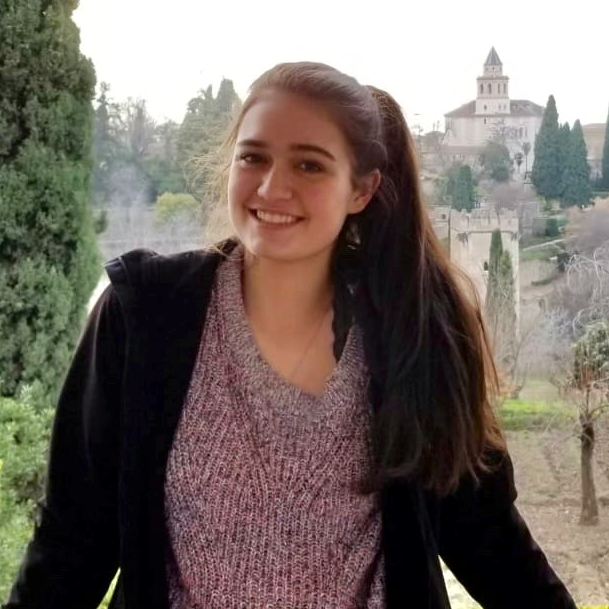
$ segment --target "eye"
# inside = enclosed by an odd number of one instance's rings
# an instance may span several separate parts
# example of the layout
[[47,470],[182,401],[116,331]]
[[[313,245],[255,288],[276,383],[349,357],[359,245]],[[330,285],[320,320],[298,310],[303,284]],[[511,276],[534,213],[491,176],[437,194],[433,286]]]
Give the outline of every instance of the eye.
[[308,160],[304,160],[299,163],[299,168],[308,173],[320,173],[324,171],[324,167],[316,161]]
[[255,164],[263,162],[264,158],[260,154],[254,153],[241,153],[238,158],[246,164]]

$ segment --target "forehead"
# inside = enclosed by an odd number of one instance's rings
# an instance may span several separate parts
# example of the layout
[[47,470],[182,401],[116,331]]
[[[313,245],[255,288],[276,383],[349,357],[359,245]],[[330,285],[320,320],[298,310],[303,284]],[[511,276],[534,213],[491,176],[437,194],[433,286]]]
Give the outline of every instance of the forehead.
[[320,103],[301,96],[286,92],[274,90],[269,90],[261,93],[253,104],[245,113],[238,131],[237,140],[248,139],[264,140],[270,144],[285,145],[308,143],[329,147],[335,150],[339,149],[348,150],[346,139],[328,110]]

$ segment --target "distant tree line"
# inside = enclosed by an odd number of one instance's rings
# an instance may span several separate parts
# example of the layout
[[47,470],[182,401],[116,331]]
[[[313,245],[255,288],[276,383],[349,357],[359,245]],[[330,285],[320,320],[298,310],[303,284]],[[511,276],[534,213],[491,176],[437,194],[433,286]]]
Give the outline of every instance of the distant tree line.
[[209,175],[201,161],[219,144],[240,102],[231,80],[223,79],[215,96],[210,85],[188,102],[184,118],[180,124],[170,120],[159,123],[149,114],[146,101],[140,99],[117,103],[111,99],[109,84],[101,83],[95,109],[95,123],[93,147],[94,166],[93,177],[93,205],[98,209],[132,204],[136,201],[145,205],[151,205],[164,194],[189,194],[201,204]]

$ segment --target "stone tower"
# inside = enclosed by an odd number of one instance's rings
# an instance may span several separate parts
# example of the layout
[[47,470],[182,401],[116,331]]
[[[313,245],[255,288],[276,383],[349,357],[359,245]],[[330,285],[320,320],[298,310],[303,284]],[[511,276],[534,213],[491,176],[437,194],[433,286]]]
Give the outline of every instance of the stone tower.
[[494,47],[492,47],[485,62],[483,69],[483,75],[477,78],[477,90],[475,115],[510,115],[509,78],[503,74],[503,65]]
[[511,253],[514,276],[516,311],[517,318],[520,319],[519,254],[519,225],[518,218],[514,211],[502,210],[499,216],[493,209],[475,209],[469,214],[464,211],[460,212],[453,209],[450,216],[450,259],[465,271],[474,283],[482,306],[485,302],[491,239],[493,231],[498,228],[501,232],[503,248]]

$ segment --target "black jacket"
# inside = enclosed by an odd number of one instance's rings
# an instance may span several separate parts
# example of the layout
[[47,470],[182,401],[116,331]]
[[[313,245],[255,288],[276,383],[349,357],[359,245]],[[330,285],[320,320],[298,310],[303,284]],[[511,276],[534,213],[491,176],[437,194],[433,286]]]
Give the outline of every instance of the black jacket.
[[[218,253],[192,252],[166,257],[138,249],[106,265],[111,282],[93,310],[77,348],[60,397],[53,430],[46,493],[34,535],[5,609],[96,609],[118,567],[122,572],[110,607],[132,609],[168,609],[165,570],[165,554],[168,541],[164,521],[164,483],[166,463],[195,360],[216,267],[222,258]],[[482,478],[478,487],[465,477],[457,492],[442,500],[413,483],[394,484],[382,494],[382,542],[385,559],[387,605],[388,609],[449,609],[438,555],[485,609],[576,609],[572,599],[548,564],[513,504],[516,495],[510,459],[504,456],[496,470]]]

